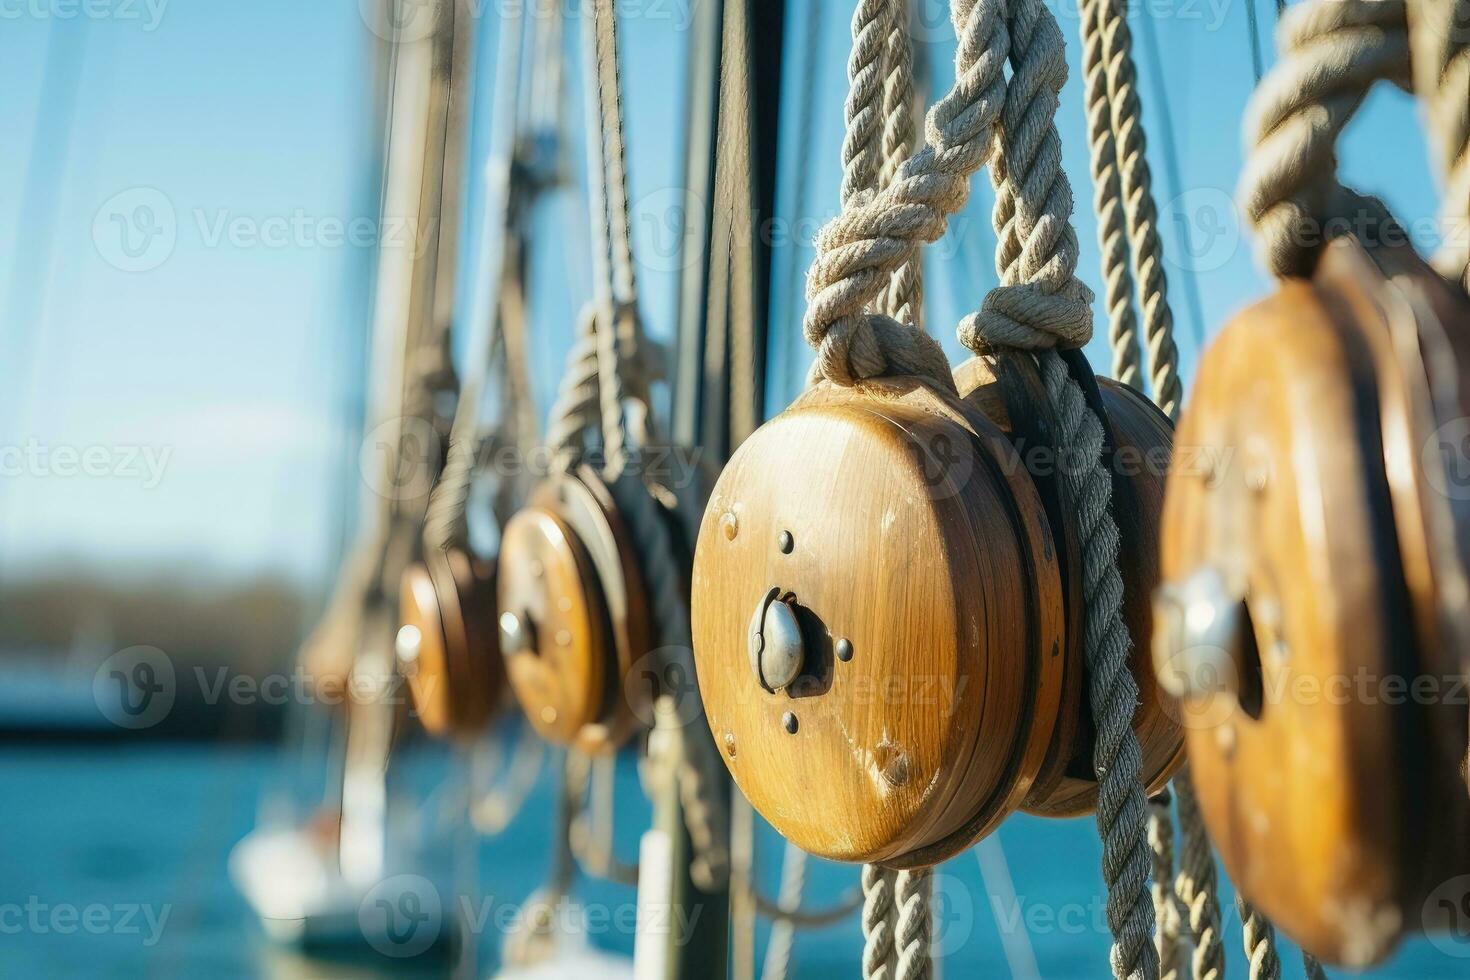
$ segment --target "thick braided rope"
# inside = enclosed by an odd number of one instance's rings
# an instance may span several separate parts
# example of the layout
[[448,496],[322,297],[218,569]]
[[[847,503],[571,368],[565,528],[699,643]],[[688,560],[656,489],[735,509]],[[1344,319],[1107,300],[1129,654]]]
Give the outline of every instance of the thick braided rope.
[[[891,16],[885,50],[887,74],[883,85],[883,158],[879,186],[886,186],[914,151],[916,139],[913,66],[914,54],[910,30],[911,0],[893,0],[895,8]],[[895,270],[879,308],[898,322],[921,328],[923,296],[921,255],[916,251]]]
[[553,451],[558,466],[565,470],[573,467],[583,459],[585,451],[584,438],[587,432],[597,427],[601,412],[599,338],[596,326],[597,312],[595,305],[589,304],[579,312],[576,338],[567,356],[565,370],[551,414],[546,445]]
[[1321,238],[1336,225],[1340,234],[1363,222],[1377,223],[1380,234],[1390,219],[1381,204],[1348,191],[1337,182],[1336,140],[1375,82],[1385,79],[1407,89],[1410,84],[1405,0],[1335,0],[1297,5],[1284,12],[1277,35],[1282,58],[1258,86],[1250,104],[1250,143],[1239,192],[1242,208],[1257,237],[1265,264],[1274,275],[1309,276]]
[[444,549],[465,543],[468,538],[467,504],[473,480],[477,440],[472,436],[451,431],[445,462],[438,479],[432,488],[424,520],[423,538],[427,550]]
[[992,217],[998,236],[996,266],[1002,285],[986,295],[979,311],[966,317],[958,326],[960,341],[976,352],[1005,348],[1036,351],[1082,347],[1092,337],[1092,293],[1077,277],[1078,242],[1071,221],[1073,202],[1071,187],[1061,166],[1061,143],[1054,121],[1067,71],[1064,43],[1054,18],[1039,3],[1023,0],[1010,4],[1010,61],[1014,70],[1006,90],[991,178],[997,195]]
[[603,150],[610,253],[614,295],[620,303],[629,304],[637,294],[635,266],[632,247],[625,144],[622,111],[619,45],[614,0],[596,0],[595,10],[597,33],[596,59],[598,70],[597,86],[603,126]]
[[1099,20],[1102,4],[1096,0],[1084,0],[1081,6],[1082,62],[1091,172],[1105,303],[1108,315],[1113,377],[1126,384],[1142,390],[1142,367],[1133,297],[1134,288],[1123,214],[1123,194],[1117,168],[1117,148],[1112,124],[1103,37]]
[[897,873],[876,865],[864,865],[861,874],[861,882],[864,899],[862,914],[862,928],[864,939],[862,970],[862,980],[895,980],[897,965],[897,953],[895,943],[895,894]]
[[948,216],[961,208],[969,196],[969,178],[990,159],[993,130],[1005,95],[1004,66],[1009,43],[1002,7],[998,3],[956,0],[950,6],[957,30],[955,86],[926,114],[925,145],[899,167],[894,179],[871,197],[857,196],[817,237],[817,255],[808,276],[804,336],[818,352],[815,372],[840,384],[885,374],[919,375],[952,391],[954,380],[942,348],[935,339],[872,309],[898,267],[910,259],[921,245],[937,240],[945,231]]
[[1310,953],[1303,951],[1302,955],[1304,970],[1304,975],[1307,980],[1328,980],[1327,975],[1319,960]]
[[1470,290],[1470,0],[1418,0],[1410,5],[1411,36],[1416,91],[1425,107],[1430,135],[1439,157],[1440,168],[1444,176],[1443,230],[1445,240],[1434,262],[1446,277],[1463,282]]
[[931,945],[932,919],[930,904],[933,887],[932,868],[897,871],[894,887],[894,897],[897,913],[894,943],[897,957],[896,980],[928,980],[932,975]]
[[1148,980],[1158,975],[1158,954],[1154,945],[1155,917],[1149,881],[1151,854],[1147,834],[1148,809],[1142,778],[1142,754],[1132,724],[1139,689],[1127,665],[1131,641],[1122,619],[1123,585],[1117,562],[1121,539],[1110,509],[1112,489],[1109,470],[1101,461],[1104,431],[1060,356],[1050,351],[1041,356],[1042,375],[1048,398],[1059,421],[1060,443],[1071,460],[1089,460],[1085,468],[1074,464],[1062,467],[1062,487],[1073,509],[1083,547],[1083,581],[1086,610],[1083,640],[1088,668],[1088,695],[1097,732],[1093,761],[1099,794],[1096,818],[1103,845],[1103,876],[1107,889],[1106,914],[1114,939],[1110,960],[1115,977]]
[[1281,964],[1276,945],[1275,930],[1271,923],[1243,898],[1237,894],[1236,903],[1242,922],[1244,948],[1249,964],[1249,980],[1280,980]]
[[[778,919],[772,925],[761,974],[762,980],[786,980],[790,971],[790,962],[797,925],[793,919]],[[778,905],[784,909],[799,909],[805,887],[807,860],[806,852],[788,842],[784,848],[780,888],[778,894]]]
[[1039,0],[1013,0],[1009,18],[1012,77],[1006,91],[992,175],[997,191],[994,215],[1000,246],[996,259],[1002,282],[960,326],[961,340],[976,352],[1004,348],[1038,351],[1043,384],[1059,426],[1058,444],[1070,460],[1086,461],[1061,468],[1062,488],[1074,511],[1082,544],[1085,614],[1084,647],[1089,673],[1089,699],[1097,733],[1093,759],[1099,793],[1097,820],[1103,844],[1103,876],[1108,890],[1107,915],[1114,940],[1110,958],[1114,976],[1153,980],[1158,974],[1158,955],[1153,941],[1155,917],[1149,885],[1150,856],[1141,751],[1131,724],[1139,693],[1127,664],[1132,642],[1122,618],[1123,588],[1117,561],[1121,539],[1111,511],[1112,479],[1103,461],[1104,430],[1055,348],[1085,345],[1091,333],[1091,292],[1076,278],[1077,242],[1071,223],[1072,195],[1061,161],[1055,117],[1067,71],[1063,42],[1054,18]]
[[707,725],[702,723],[704,711],[695,676],[688,602],[682,585],[685,575],[663,507],[636,475],[623,478],[630,492],[617,494],[618,508],[631,527],[645,581],[651,590],[651,601],[662,674],[677,666],[685,679],[678,697],[694,699],[692,713],[683,703],[679,707],[680,716],[694,718],[696,723],[680,725],[678,740],[677,786],[694,853],[690,869],[692,879],[705,891],[719,890],[729,878],[729,809],[722,803],[718,789],[726,771]]
[[844,209],[857,200],[879,189],[884,160],[883,143],[885,130],[884,101],[888,70],[887,59],[891,26],[894,20],[894,0],[859,0],[851,22],[852,46],[847,65],[849,88],[845,105],[845,134],[842,149],[843,175],[841,186],[841,202]]
[[584,42],[596,92],[587,110],[593,125],[588,135],[589,181],[594,210],[601,210],[597,244],[603,249],[598,269],[605,281],[599,283],[599,313],[596,324],[599,353],[599,390],[605,470],[614,479],[628,463],[629,443],[625,411],[624,364],[631,361],[623,350],[622,322],[625,310],[636,318],[632,254],[628,229],[625,151],[622,135],[616,20],[611,0],[583,0],[583,15],[591,21],[584,30]]
[[1173,889],[1174,871],[1174,830],[1171,815],[1171,799],[1167,791],[1149,801],[1150,814],[1148,832],[1153,861],[1151,870],[1153,899],[1156,921],[1156,942],[1160,963],[1160,980],[1179,980],[1184,948],[1181,942],[1181,919],[1176,896]]
[[1166,414],[1175,415],[1182,399],[1172,312],[1169,302],[1150,168],[1148,162],[1135,64],[1132,54],[1132,37],[1120,0],[1089,0],[1098,6],[1096,25],[1102,34],[1113,132],[1116,136],[1120,179],[1134,268],[1138,281],[1140,305],[1144,323],[1150,384],[1154,400]]
[[1205,829],[1189,774],[1186,770],[1176,777],[1173,784],[1181,825],[1181,851],[1175,889],[1186,910],[1189,933],[1193,942],[1192,973],[1194,980],[1218,980],[1223,977],[1225,960],[1221,932],[1221,916],[1218,901],[1217,876],[1212,847]]

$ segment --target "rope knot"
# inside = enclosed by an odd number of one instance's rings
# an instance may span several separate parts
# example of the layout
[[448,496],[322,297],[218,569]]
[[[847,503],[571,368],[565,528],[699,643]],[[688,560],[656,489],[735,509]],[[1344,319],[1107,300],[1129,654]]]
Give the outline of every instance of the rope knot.
[[1040,283],[1032,282],[996,287],[986,296],[979,311],[964,317],[958,328],[961,342],[972,351],[981,352],[1008,348],[1025,350],[1068,349],[1085,346],[1092,336],[1092,291],[1078,279],[1072,279],[1055,292]]
[[[1411,88],[1406,5],[1402,0],[1343,0],[1332,3],[1310,3],[1292,9],[1283,16],[1278,37],[1283,58],[1262,80],[1250,103],[1248,130],[1252,141],[1240,182],[1240,203],[1261,244],[1261,254],[1271,272],[1281,277],[1310,275],[1319,248],[1334,236],[1326,226],[1340,222],[1345,210],[1362,208],[1362,200],[1337,183],[1336,141],[1377,81],[1387,81],[1407,90]],[[1364,213],[1373,220],[1388,220],[1381,206]],[[1386,226],[1368,229],[1369,240],[1388,231]]]
[[817,343],[817,356],[812,369],[812,380],[826,379],[842,385],[850,385],[864,379],[892,375],[917,376],[928,380],[950,391],[954,391],[954,381],[947,356],[939,342],[928,334],[903,324],[884,314],[866,313],[843,318],[832,325]]

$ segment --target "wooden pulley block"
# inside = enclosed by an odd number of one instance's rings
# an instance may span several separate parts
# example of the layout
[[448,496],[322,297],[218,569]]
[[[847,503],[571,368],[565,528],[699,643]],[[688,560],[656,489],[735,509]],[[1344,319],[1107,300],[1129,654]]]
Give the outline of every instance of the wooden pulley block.
[[1233,321],[1206,352],[1183,424],[1165,505],[1154,653],[1161,683],[1178,696],[1202,812],[1231,877],[1243,894],[1304,948],[1332,962],[1361,967],[1383,959],[1403,933],[1436,929],[1461,901],[1436,902],[1436,891],[1465,871],[1466,790],[1461,777],[1468,729],[1462,682],[1470,648],[1467,570],[1470,566],[1470,488],[1464,481],[1470,408],[1470,305],[1406,248],[1370,250],[1344,239],[1326,248],[1313,281],[1292,281]]
[[433,551],[406,569],[401,584],[400,615],[402,622],[395,643],[400,669],[407,679],[416,712],[426,731],[442,737],[470,737],[482,731],[491,718],[504,692],[504,670],[500,654],[496,610],[495,565],[474,557],[460,547]]
[[499,567],[500,641],[510,685],[532,725],[546,740],[596,755],[615,750],[638,726],[628,681],[631,665],[649,649],[650,613],[631,538],[610,490],[594,470],[583,465],[573,473],[551,477],[533,493],[527,506],[511,518],[503,531]]
[[1008,439],[992,422],[957,398],[915,378],[869,380],[849,388],[821,383],[741,444],[713,489],[698,536],[691,587],[692,622],[698,679],[713,737],[742,792],[779,832],[804,850],[831,859],[913,867],[938,863],[981,838],[1027,797],[1046,757],[1062,696],[1065,638],[1058,559],[1044,507]]
[[[1087,706],[1081,545],[1073,508],[1065,502],[1061,479],[1061,466],[1080,465],[1058,449],[1058,431],[1035,360],[1030,354],[1010,352],[971,358],[955,370],[960,395],[1007,434],[1043,503],[1058,553],[1067,630],[1067,647],[1063,661],[1063,702],[1046,762],[1023,808],[1030,813],[1059,818],[1092,812],[1098,795],[1093,760],[1095,729]],[[1162,788],[1184,761],[1183,735],[1171,702],[1158,688],[1151,662],[1152,596],[1158,583],[1158,539],[1165,481],[1173,442],[1173,425],[1145,395],[1109,379],[1092,379],[1090,369],[1076,372],[1106,429],[1105,462],[1113,477],[1112,509],[1123,546],[1118,560],[1124,586],[1124,619],[1134,644],[1130,665],[1141,695],[1133,725],[1143,753],[1143,777],[1151,793]]]

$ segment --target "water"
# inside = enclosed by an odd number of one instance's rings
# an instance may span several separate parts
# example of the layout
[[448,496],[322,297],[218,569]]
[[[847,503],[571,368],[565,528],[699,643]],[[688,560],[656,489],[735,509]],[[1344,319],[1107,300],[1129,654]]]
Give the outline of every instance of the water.
[[[355,978],[453,975],[450,961],[418,965],[384,960],[331,961],[282,951],[268,943],[224,871],[229,850],[254,827],[263,795],[279,784],[277,751],[265,746],[118,744],[0,750],[0,978]],[[944,973],[952,977],[1105,977],[1107,942],[1098,872],[1099,847],[1091,821],[1010,820],[997,836],[940,869],[937,935]],[[461,770],[435,749],[418,751],[398,765],[399,778],[427,803],[410,815],[420,838],[435,842],[422,862],[445,906],[477,922],[473,976],[493,975],[504,925],[520,900],[545,879],[552,826],[551,787],[544,778],[506,834],[476,843],[454,829],[462,798]],[[795,976],[855,976],[862,939],[855,915],[837,926],[799,936],[793,957]],[[589,940],[600,949],[631,956],[633,890],[612,884],[582,881],[576,891],[593,924]],[[1464,976],[1470,964],[1418,938],[1374,976],[1412,978]],[[630,758],[618,770],[617,852],[630,859],[649,814]],[[809,866],[809,905],[827,905],[855,883],[856,869],[815,861]],[[756,848],[765,891],[776,892],[782,842],[764,826]],[[1239,947],[1239,922],[1229,908],[1225,942],[1233,955]],[[1296,952],[1283,949],[1287,977],[1301,975]],[[1238,955],[1230,973],[1245,974]],[[1470,956],[1470,942],[1451,950]]]

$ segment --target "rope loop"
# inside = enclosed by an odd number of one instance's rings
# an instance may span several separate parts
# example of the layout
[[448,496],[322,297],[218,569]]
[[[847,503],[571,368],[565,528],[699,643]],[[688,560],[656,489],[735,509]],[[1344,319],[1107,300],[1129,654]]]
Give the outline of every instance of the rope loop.
[[[857,154],[845,143],[844,210],[817,235],[815,260],[808,276],[804,336],[819,354],[812,374],[841,385],[884,374],[913,373],[953,391],[952,373],[940,345],[917,328],[916,289],[893,285],[915,274],[912,262],[919,248],[943,236],[950,217],[968,200],[970,177],[991,159],[994,129],[1005,97],[1004,67],[1010,44],[1004,0],[954,0],[951,11],[957,33],[955,85],[926,115],[923,147],[892,169],[893,178],[879,189],[862,160],[881,160],[881,145],[870,154]],[[849,99],[849,136],[856,128],[880,143],[883,136],[878,117],[884,94],[883,75],[869,73],[868,22],[877,16],[864,1],[854,19],[854,55],[848,66],[852,89],[863,97]],[[889,90],[903,90],[896,78],[888,83]],[[894,29],[891,16],[883,21],[886,30]],[[880,108],[868,115],[869,99]]]
[[1396,228],[1382,203],[1355,193],[1338,184],[1336,142],[1376,82],[1387,81],[1407,91],[1412,90],[1406,0],[1317,0],[1286,10],[1277,33],[1282,60],[1263,79],[1251,101],[1248,120],[1250,147],[1239,190],[1242,209],[1259,238],[1262,257],[1270,272],[1281,277],[1309,276],[1321,246],[1330,238],[1352,233],[1367,240]]

